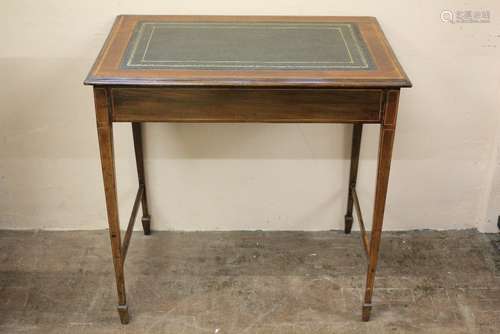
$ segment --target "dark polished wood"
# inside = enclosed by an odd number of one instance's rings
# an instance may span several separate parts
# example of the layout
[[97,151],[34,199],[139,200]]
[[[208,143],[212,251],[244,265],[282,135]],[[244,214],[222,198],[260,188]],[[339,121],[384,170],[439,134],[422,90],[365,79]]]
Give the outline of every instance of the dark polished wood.
[[346,122],[355,122],[376,123],[380,122],[383,91],[379,89],[369,90],[300,89],[267,89],[207,88],[120,88],[111,88],[111,94],[113,102],[113,121],[118,122],[291,122],[313,122],[317,123]]
[[363,125],[357,123],[353,125],[351,156],[350,174],[349,181],[348,193],[347,204],[347,211],[345,217],[345,234],[350,234],[353,222],[353,189],[355,189],[357,179],[359,160],[361,141]]
[[132,125],[135,155],[136,159],[136,164],[138,176],[139,187],[143,189],[141,196],[141,203],[143,215],[141,220],[143,227],[144,235],[150,235],[150,228],[151,218],[150,218],[147,200],[145,174],[143,156],[142,126],[142,123],[133,122]]
[[94,87],[94,94],[97,128],[105,193],[107,213],[112,250],[113,260],[118,297],[118,309],[121,321],[124,325],[129,322],[128,312],[128,307],[126,301],[126,297],[123,266],[124,266],[121,241],[121,235],[118,211],[116,180],[113,140],[113,132],[110,101],[107,89],[99,87]]
[[[212,122],[353,123],[349,190],[345,220],[345,232],[350,233],[353,221],[353,205],[356,209],[363,245],[369,261],[362,315],[364,321],[369,320],[380,243],[400,90],[411,85],[375,18],[369,17],[177,16],[132,16],[117,17],[111,32],[85,82],[94,86],[94,94],[98,134],[110,236],[118,297],[118,311],[122,323],[128,323],[129,318],[124,279],[124,264],[139,206],[141,203],[144,234],[150,234],[150,216],[147,202],[142,135],[142,122]],[[131,122],[132,126],[139,187],[122,244],[118,212],[115,166],[113,148],[113,122]],[[356,184],[363,123],[375,123],[381,125],[373,220],[370,238],[366,231],[356,190]],[[242,52],[231,42],[219,39],[219,33],[207,33],[211,29],[240,29],[238,37],[263,45],[279,35],[290,39],[287,31],[278,32],[265,29],[296,29],[297,36],[317,36],[318,40],[297,40],[297,49],[285,43],[279,44],[289,51],[282,55],[275,45],[255,51],[252,59],[238,59],[253,50],[250,44]],[[323,33],[335,33],[337,44],[326,46],[321,52],[302,47],[323,41]],[[188,40],[191,49],[169,49],[168,38],[175,45],[183,45],[186,37],[178,38],[174,36],[196,36],[199,32],[204,39],[198,44]],[[154,40],[154,31],[164,26],[175,29],[179,34],[161,33]],[[214,59],[218,54],[224,54],[224,59]],[[220,35],[230,36],[231,30]],[[339,42],[347,35],[344,45]],[[205,51],[210,57],[202,59]],[[198,29],[196,33],[188,29]]]
[[378,161],[373,216],[370,245],[368,270],[366,282],[364,302],[362,310],[362,318],[365,322],[369,320],[372,306],[372,298],[380,244],[385,206],[388,185],[392,154],[398,107],[399,94],[399,90],[389,90],[387,93],[383,113],[383,120],[380,129]]

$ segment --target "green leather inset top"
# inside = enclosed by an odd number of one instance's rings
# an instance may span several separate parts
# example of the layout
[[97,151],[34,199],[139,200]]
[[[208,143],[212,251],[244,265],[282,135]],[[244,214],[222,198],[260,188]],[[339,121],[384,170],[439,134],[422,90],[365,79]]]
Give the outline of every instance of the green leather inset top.
[[121,69],[169,69],[244,70],[357,70],[361,71],[377,69],[355,23],[342,23],[252,22],[138,22],[121,63]]

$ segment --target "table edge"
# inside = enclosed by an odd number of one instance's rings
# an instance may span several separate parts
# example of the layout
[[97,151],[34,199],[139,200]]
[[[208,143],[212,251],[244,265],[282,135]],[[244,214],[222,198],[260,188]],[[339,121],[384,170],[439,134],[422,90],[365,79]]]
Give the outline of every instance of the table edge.
[[289,81],[265,79],[251,80],[219,79],[187,79],[183,80],[177,79],[146,79],[142,78],[138,79],[129,78],[125,79],[115,78],[101,78],[89,76],[82,84],[89,86],[127,86],[138,87],[142,86],[146,87],[150,86],[159,87],[186,87],[190,86],[197,87],[231,87],[235,88],[239,87],[258,88],[286,87],[301,88],[410,88],[413,86],[410,80],[392,80],[388,81],[376,80],[351,80],[347,81],[341,80],[331,80],[311,81],[303,80]]

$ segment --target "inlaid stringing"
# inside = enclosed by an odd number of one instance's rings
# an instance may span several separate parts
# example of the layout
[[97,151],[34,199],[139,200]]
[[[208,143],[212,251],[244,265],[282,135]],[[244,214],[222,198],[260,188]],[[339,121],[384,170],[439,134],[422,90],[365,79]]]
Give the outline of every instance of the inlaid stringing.
[[152,69],[233,69],[300,69],[323,70],[327,69],[346,70],[371,70],[376,68],[355,23],[305,23],[281,22],[139,22],[136,26],[121,65],[123,69],[147,68]]

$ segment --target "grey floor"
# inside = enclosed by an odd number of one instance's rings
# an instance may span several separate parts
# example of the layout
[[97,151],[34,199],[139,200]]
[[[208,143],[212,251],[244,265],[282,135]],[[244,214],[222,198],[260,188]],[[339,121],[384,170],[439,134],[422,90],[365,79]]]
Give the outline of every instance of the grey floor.
[[346,333],[500,333],[500,236],[468,231],[385,233],[376,285],[372,321],[365,323],[360,322],[360,309],[365,273],[365,261],[358,234],[346,235],[340,232],[214,232],[198,233],[158,232],[148,237],[136,232],[132,239],[126,266],[126,281],[131,318],[131,324],[120,326],[115,309],[116,297],[107,231],[79,232],[24,232],[0,231],[0,333],[7,333]]

